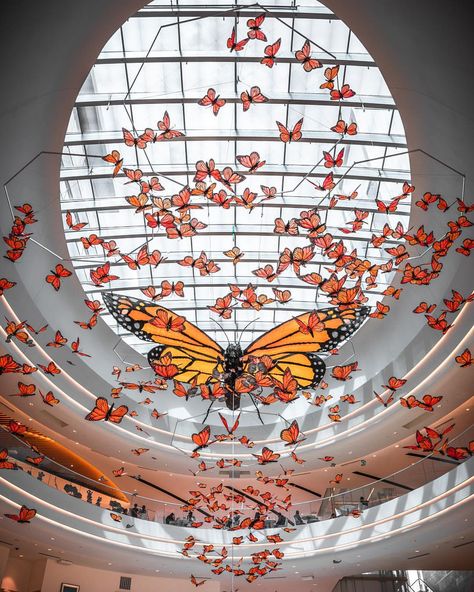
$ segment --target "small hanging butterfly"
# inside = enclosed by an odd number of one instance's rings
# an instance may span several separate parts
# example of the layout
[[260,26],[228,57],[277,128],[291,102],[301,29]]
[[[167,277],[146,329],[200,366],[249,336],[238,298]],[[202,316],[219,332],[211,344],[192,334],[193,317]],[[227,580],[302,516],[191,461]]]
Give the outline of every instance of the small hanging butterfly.
[[311,58],[311,53],[310,44],[309,40],[306,40],[301,50],[295,51],[295,56],[298,62],[302,64],[305,71],[308,72],[312,71],[314,69],[321,68],[322,66],[321,62],[315,58]]
[[142,149],[146,148],[147,144],[146,139],[139,136],[135,137],[130,131],[125,128],[122,128],[123,140],[126,146],[131,147],[135,146],[138,148]]
[[75,231],[81,230],[83,228],[89,223],[85,222],[73,223],[72,213],[68,210],[65,215],[66,224],[70,230]]
[[461,354],[455,357],[455,361],[459,364],[461,368],[470,367],[473,363],[473,358],[471,353],[469,349],[467,347]]
[[294,419],[289,428],[283,429],[280,433],[280,439],[284,441],[286,446],[295,445],[301,443],[305,439],[302,435],[297,421]]
[[37,509],[31,509],[24,505],[22,505],[20,509],[18,514],[11,514],[5,513],[4,516],[20,524],[29,523],[35,517],[37,513]]
[[119,173],[122,167],[123,163],[123,159],[120,154],[120,152],[116,150],[112,150],[112,152],[102,157],[105,162],[113,163],[114,167],[112,175],[114,178]]
[[272,462],[276,462],[280,458],[280,454],[276,453],[275,453],[270,449],[267,447],[263,447],[260,455],[256,454],[252,455],[257,458],[258,464],[267,464]]
[[357,124],[353,122],[348,124],[343,120],[341,119],[337,121],[336,125],[330,128],[332,132],[333,131],[342,135],[357,135]]
[[204,427],[199,433],[194,433],[191,437],[194,444],[196,444],[196,448],[194,448],[193,453],[197,452],[201,449],[207,447],[209,443],[211,433],[209,425]]
[[41,396],[44,403],[50,406],[54,406],[60,403],[60,400],[58,399],[53,395],[52,391],[48,391],[45,395],[40,391],[39,392],[40,396]]
[[114,404],[110,405],[104,397],[98,397],[94,409],[86,415],[85,419],[89,421],[109,421],[118,425],[122,421],[124,416],[128,413],[129,409],[127,405],[122,405],[114,409]]
[[236,41],[236,27],[234,26],[231,33],[230,37],[227,40],[227,46],[230,50],[230,52],[234,51],[237,52],[242,51],[249,40],[249,38],[245,38],[239,41]]
[[[157,125],[160,132],[157,136],[156,141],[167,140],[171,140],[185,135],[180,131],[171,129],[170,124],[170,119],[169,114],[165,110],[162,121],[158,121]],[[158,192],[164,188],[158,183],[154,181],[152,188]],[[152,180],[157,179],[155,176]]]
[[276,62],[276,55],[280,49],[281,43],[281,37],[275,42],[265,47],[264,51],[265,57],[260,60],[260,63],[267,66],[267,67],[272,68]]
[[343,158],[345,149],[343,147],[334,158],[329,152],[323,151],[324,162],[324,166],[327,168],[341,167],[343,163]]
[[237,155],[236,160],[244,167],[249,169],[247,173],[251,174],[255,172],[260,168],[265,165],[266,161],[265,160],[261,161],[258,152],[254,151],[249,155]]
[[330,98],[335,101],[337,100],[341,101],[352,97],[356,94],[354,90],[350,88],[350,84],[343,84],[340,89],[334,89],[330,91]]
[[240,96],[242,103],[244,112],[248,110],[251,104],[256,103],[263,103],[268,101],[268,98],[264,96],[261,92],[260,87],[256,86],[252,86],[249,91],[243,91]]
[[202,106],[212,106],[212,109],[214,116],[218,116],[219,111],[226,103],[225,99],[219,99],[220,95],[216,95],[215,89],[209,88],[206,95],[198,101],[198,104]]
[[265,19],[265,14],[261,14],[254,19],[252,18],[247,21],[247,27],[250,29],[247,33],[248,38],[251,39],[260,40],[266,42],[267,38],[265,34],[261,31],[261,27]]
[[61,280],[71,276],[72,272],[70,271],[61,264],[56,264],[55,270],[51,270],[51,274],[46,276],[45,281],[53,287],[55,291],[59,291],[61,287]]
[[236,246],[231,249],[227,251],[223,252],[223,254],[231,259],[234,266],[238,264],[242,259],[245,254],[241,251],[239,247]]
[[276,121],[278,128],[280,132],[280,140],[285,143],[288,143],[292,141],[297,141],[301,140],[302,136],[301,130],[304,118],[300,118],[302,119],[298,120],[291,131],[286,128],[282,123]]

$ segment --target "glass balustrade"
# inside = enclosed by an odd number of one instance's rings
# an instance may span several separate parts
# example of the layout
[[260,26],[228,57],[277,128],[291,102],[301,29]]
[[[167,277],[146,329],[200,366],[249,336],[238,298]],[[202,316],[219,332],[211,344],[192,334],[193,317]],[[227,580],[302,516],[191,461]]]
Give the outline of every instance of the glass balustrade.
[[[242,490],[232,481],[231,487],[223,482],[223,493],[238,496],[239,502],[227,501],[229,509],[212,511],[204,504],[197,504],[194,509],[184,502],[188,494],[182,494],[183,502],[165,501],[122,489],[114,488],[100,481],[95,481],[64,466],[47,457],[38,466],[25,460],[27,456],[31,456],[31,448],[20,438],[3,430],[1,446],[7,448],[10,457],[18,467],[46,485],[82,501],[108,510],[112,513],[128,516],[131,521],[137,519],[158,522],[178,526],[191,526],[193,522],[203,522],[209,516],[221,520],[224,527],[230,529],[237,527],[240,521],[248,517],[253,518],[258,510],[267,528],[302,525],[352,515],[356,517],[368,509],[406,494],[411,488],[406,485],[397,485],[395,480],[404,483],[428,483],[453,468],[452,464],[437,463],[439,467],[428,467],[429,456],[417,459],[407,467],[363,486],[349,489],[341,486],[329,487],[321,497],[286,505],[283,501],[270,510],[263,499]],[[281,488],[281,495],[276,496],[281,500],[285,499],[293,487],[289,484]],[[466,440],[463,432],[450,442]],[[117,498],[118,491],[128,498],[127,502]],[[269,488],[262,484],[258,489],[262,492]],[[141,481],[140,475],[129,476]],[[200,490],[205,494],[209,492],[209,488]],[[0,475],[5,476],[6,471],[1,471]]]

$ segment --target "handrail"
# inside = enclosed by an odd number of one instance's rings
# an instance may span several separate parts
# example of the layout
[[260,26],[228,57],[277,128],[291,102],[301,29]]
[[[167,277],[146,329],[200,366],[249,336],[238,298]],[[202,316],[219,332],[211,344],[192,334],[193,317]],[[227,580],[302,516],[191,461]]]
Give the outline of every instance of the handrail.
[[[334,500],[339,497],[346,496],[377,485],[384,482],[388,478],[397,476],[433,457],[435,453],[433,451],[423,458],[399,470],[361,486],[350,489],[340,492],[335,492],[330,495],[291,504],[294,507],[301,506],[312,503],[321,502],[328,500]],[[83,475],[65,466],[50,458],[46,455],[42,454],[48,461],[62,469],[62,470],[74,475],[76,479],[85,480],[90,483],[99,485],[103,490],[104,488],[115,489],[110,486],[102,482]],[[139,495],[135,492],[131,492],[121,489],[122,493],[129,496],[133,499],[138,497],[149,502],[155,502],[169,506],[181,507],[182,504],[167,501],[142,495]],[[3,431],[23,445],[28,446],[23,439],[7,430],[4,426],[0,426]],[[468,431],[473,426],[468,426],[450,441],[452,443],[456,441]],[[113,492],[110,496],[113,497]]]

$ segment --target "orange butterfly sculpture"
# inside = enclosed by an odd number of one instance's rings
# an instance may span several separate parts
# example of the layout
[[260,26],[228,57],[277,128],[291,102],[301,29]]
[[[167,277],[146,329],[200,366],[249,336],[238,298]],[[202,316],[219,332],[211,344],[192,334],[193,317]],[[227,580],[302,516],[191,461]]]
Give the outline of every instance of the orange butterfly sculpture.
[[305,71],[308,72],[312,71],[314,69],[321,68],[322,66],[321,62],[316,59],[311,57],[311,52],[310,41],[306,40],[301,50],[296,51],[295,54],[297,61],[301,63]]
[[219,111],[226,103],[225,99],[220,99],[220,96],[216,94],[215,89],[209,88],[206,95],[198,101],[198,104],[202,106],[211,106],[214,116],[218,115]]
[[261,29],[261,27],[265,19],[265,14],[262,14],[255,17],[255,19],[252,18],[247,21],[247,26],[249,29],[247,33],[248,38],[267,42],[267,38]]
[[467,347],[462,354],[459,355],[455,357],[455,361],[459,364],[461,368],[463,368],[471,366],[473,362],[473,358],[471,353],[469,349]]
[[211,432],[209,425],[204,428],[198,433],[192,434],[191,438],[196,446],[193,451],[194,454],[201,449],[207,447],[209,443]]
[[234,26],[231,33],[230,37],[227,40],[227,47],[229,48],[230,52],[235,51],[235,52],[242,51],[245,46],[248,42],[250,38],[245,38],[239,41],[236,40],[236,27]]
[[261,59],[260,63],[267,66],[267,67],[272,68],[276,62],[276,55],[280,49],[281,43],[281,37],[275,42],[265,47],[264,51],[265,57]]
[[14,470],[18,468],[16,464],[10,461],[8,461],[8,450],[5,448],[0,451],[0,469],[5,469]]
[[305,440],[304,436],[301,434],[298,422],[294,419],[289,428],[283,429],[280,433],[280,439],[285,442],[285,446],[289,446],[293,445],[298,444]]
[[[264,373],[274,385],[282,385],[274,401],[300,388],[310,388],[318,384],[324,376],[325,364],[317,354],[330,352],[354,333],[368,316],[369,308],[363,307],[340,310],[330,308],[317,310],[318,324],[309,321],[310,313],[305,313],[280,324],[259,337],[244,349],[237,343],[230,343],[225,350],[206,333],[183,317],[157,304],[105,291],[103,297],[106,307],[119,324],[142,339],[159,344],[148,353],[148,361],[152,367],[169,353],[180,372],[173,378],[179,383],[194,383],[198,386],[212,384],[223,380],[223,395],[227,407],[234,410],[240,408],[240,386],[247,392],[246,383],[255,382],[255,373],[263,369],[252,363],[255,358],[271,360],[271,364],[264,367]],[[244,307],[259,309],[264,305],[256,296],[253,286],[249,285],[245,290],[232,286],[231,297],[224,302],[216,302],[215,309],[224,316],[224,311],[230,308],[233,297],[241,301]],[[301,248],[301,253],[289,251],[287,264],[297,268],[314,255],[312,249],[307,255]],[[313,330],[303,333],[300,329],[300,324],[307,326],[310,322]],[[290,377],[294,382],[288,391]],[[265,297],[265,302],[272,301]]]
[[53,287],[55,291],[59,291],[61,287],[61,280],[71,276],[72,272],[70,271],[61,264],[56,264],[55,270],[51,270],[51,274],[46,276],[45,281]]
[[26,523],[30,523],[31,520],[35,517],[37,513],[37,509],[31,509],[24,505],[22,505],[20,509],[18,514],[11,514],[5,513],[4,516],[20,524]]
[[243,91],[240,96],[242,103],[244,112],[248,110],[251,104],[267,102],[268,98],[264,96],[261,92],[260,88],[257,86],[252,86],[249,91]]
[[114,404],[109,405],[108,401],[103,397],[98,397],[94,409],[86,415],[85,419],[89,421],[109,421],[118,425],[122,421],[124,416],[128,413],[129,409],[127,405],[122,405],[114,409]]
[[260,455],[256,454],[252,455],[256,457],[259,464],[266,464],[274,462],[277,462],[280,457],[280,454],[276,453],[275,453],[270,449],[267,447],[263,447]]
[[301,130],[302,128],[304,118],[300,118],[296,123],[291,131],[284,126],[283,124],[278,121],[276,121],[278,128],[280,132],[280,140],[285,143],[289,143],[293,141],[297,141],[301,140],[302,136]]

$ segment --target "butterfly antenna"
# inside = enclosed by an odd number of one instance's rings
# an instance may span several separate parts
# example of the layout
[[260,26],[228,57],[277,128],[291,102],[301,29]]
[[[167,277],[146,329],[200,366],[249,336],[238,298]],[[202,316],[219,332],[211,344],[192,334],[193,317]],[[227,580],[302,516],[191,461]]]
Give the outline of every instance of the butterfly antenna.
[[250,398],[252,402],[255,407],[258,417],[262,425],[265,425],[260,413],[260,411],[256,401],[254,397],[250,392],[249,394]]
[[258,316],[256,319],[254,319],[245,325],[245,326],[242,330],[238,339],[237,342],[238,343],[240,344],[240,341],[245,331],[250,325],[258,320],[259,320]]
[[224,328],[221,323],[220,323],[213,318],[211,318],[212,321],[218,325],[223,332],[226,338],[229,345],[231,343],[229,338]]
[[213,407],[215,400],[216,399],[214,399],[209,406],[205,416],[202,422],[202,426],[206,422],[212,407]]

